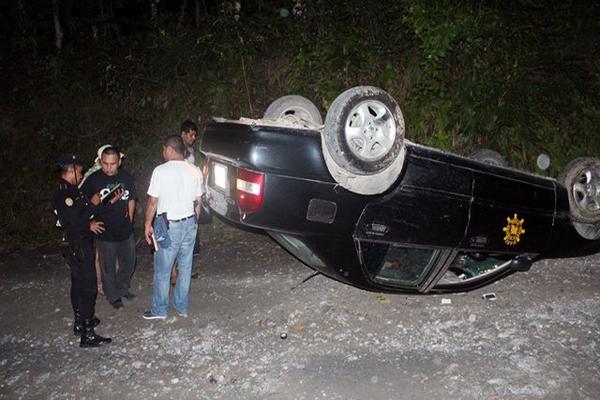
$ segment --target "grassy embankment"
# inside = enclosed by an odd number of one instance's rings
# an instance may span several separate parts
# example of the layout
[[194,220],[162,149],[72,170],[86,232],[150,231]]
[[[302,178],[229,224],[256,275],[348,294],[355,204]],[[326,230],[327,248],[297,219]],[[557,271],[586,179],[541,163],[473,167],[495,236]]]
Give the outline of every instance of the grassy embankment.
[[[404,109],[408,139],[463,154],[484,146],[501,152],[513,166],[554,176],[567,161],[576,156],[600,155],[600,110],[598,106],[600,88],[597,7],[570,5],[557,11],[522,3],[515,7],[471,6],[452,2],[431,6],[411,1],[367,6],[358,1],[349,1],[346,10],[323,3],[303,17],[280,17],[277,13],[244,15],[237,22],[226,13],[208,17],[201,26],[180,28],[175,22],[164,21],[148,31],[115,39],[78,38],[58,53],[12,43],[10,55],[2,59],[3,74],[0,130],[5,143],[0,154],[5,164],[0,199],[2,206],[0,252],[32,247],[56,241],[60,234],[54,227],[49,198],[56,184],[53,162],[59,152],[74,151],[91,163],[98,147],[106,142],[119,146],[126,155],[125,167],[136,176],[141,198],[136,221],[141,224],[145,191],[152,168],[160,162],[160,139],[167,133],[174,133],[182,119],[191,118],[204,127],[213,115],[229,117],[259,117],[270,102],[283,94],[300,94],[313,100],[324,116],[333,99],[348,87],[364,84],[379,86],[391,93]],[[541,151],[549,154],[553,162],[548,172],[536,171],[535,158]]]

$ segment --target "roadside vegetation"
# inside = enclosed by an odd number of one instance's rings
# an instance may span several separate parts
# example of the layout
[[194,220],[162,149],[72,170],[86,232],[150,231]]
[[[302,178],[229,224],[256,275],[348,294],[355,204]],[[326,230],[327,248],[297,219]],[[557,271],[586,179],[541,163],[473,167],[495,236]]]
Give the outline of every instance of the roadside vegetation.
[[[553,176],[573,157],[600,155],[600,34],[600,7],[592,2],[537,2],[525,0],[506,2],[422,1],[368,2],[362,0],[264,1],[138,1],[135,20],[125,10],[129,2],[105,1],[61,2],[29,2],[13,0],[1,21],[0,98],[0,133],[4,141],[0,151],[6,169],[1,178],[0,253],[52,243],[61,235],[54,227],[50,196],[56,185],[55,159],[60,152],[75,151],[91,164],[98,146],[110,142],[126,154],[125,167],[136,176],[140,194],[145,192],[152,168],[160,162],[160,139],[167,133],[175,133],[181,120],[191,118],[204,128],[212,117],[260,117],[270,102],[285,94],[300,94],[314,101],[324,116],[330,104],[341,91],[356,85],[376,85],[388,91],[401,105],[407,124],[407,139],[462,154],[484,147],[500,151],[512,166]],[[536,169],[536,156],[544,151],[553,160],[547,172]],[[55,18],[58,14],[63,37],[58,47]],[[141,223],[144,203],[142,195],[136,222]]]

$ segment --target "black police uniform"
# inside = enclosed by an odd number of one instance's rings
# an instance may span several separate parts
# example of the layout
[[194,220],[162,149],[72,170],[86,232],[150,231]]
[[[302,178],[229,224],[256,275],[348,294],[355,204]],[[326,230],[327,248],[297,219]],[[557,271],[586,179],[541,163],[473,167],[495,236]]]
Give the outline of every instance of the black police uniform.
[[95,301],[97,296],[97,283],[94,259],[93,236],[89,228],[91,219],[93,215],[93,209],[78,188],[61,178],[58,190],[54,193],[52,202],[60,224],[64,229],[64,241],[61,246],[63,255],[71,270],[71,301],[75,314],[79,313],[82,320],[94,318]]
[[53,194],[52,202],[59,224],[64,228],[64,240],[61,245],[62,254],[71,270],[71,290],[70,295],[75,317],[74,328],[74,333],[81,336],[80,347],[97,347],[111,342],[111,338],[104,338],[95,334],[94,329],[100,322],[95,316],[95,303],[97,295],[97,280],[94,262],[95,258],[92,233],[90,229],[90,220],[93,215],[93,209],[77,186],[73,185],[61,178],[58,190]]

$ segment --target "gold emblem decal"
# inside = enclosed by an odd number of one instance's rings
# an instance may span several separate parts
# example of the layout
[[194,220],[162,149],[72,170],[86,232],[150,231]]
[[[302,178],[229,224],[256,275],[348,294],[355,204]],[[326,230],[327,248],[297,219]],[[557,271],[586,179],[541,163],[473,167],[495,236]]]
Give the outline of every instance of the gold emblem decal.
[[523,229],[524,219],[519,219],[517,214],[515,213],[512,219],[509,217],[506,218],[508,224],[502,229],[504,233],[505,231],[504,241],[507,245],[511,246],[516,244],[520,241],[521,235],[525,234],[525,229]]
[[74,203],[72,198],[68,197],[65,200],[65,204],[69,207],[71,207]]

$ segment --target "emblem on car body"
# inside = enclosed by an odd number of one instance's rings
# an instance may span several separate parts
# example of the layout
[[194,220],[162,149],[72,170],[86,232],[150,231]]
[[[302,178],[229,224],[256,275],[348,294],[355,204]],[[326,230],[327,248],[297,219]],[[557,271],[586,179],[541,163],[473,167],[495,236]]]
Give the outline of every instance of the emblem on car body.
[[507,245],[511,246],[516,244],[520,241],[521,235],[525,234],[525,230],[523,226],[525,219],[519,219],[517,214],[515,212],[513,218],[507,217],[507,225],[502,229],[504,233],[505,231],[504,241]]

